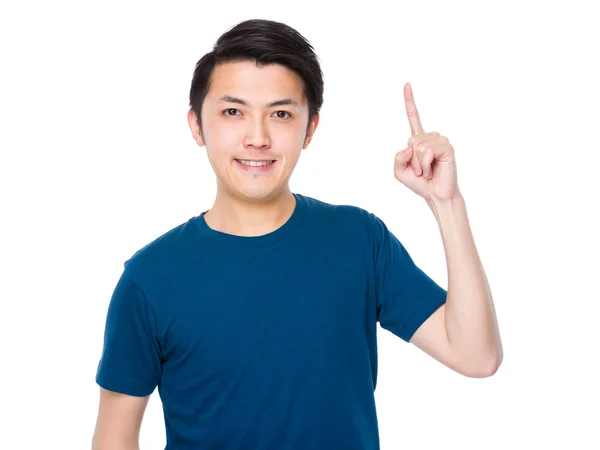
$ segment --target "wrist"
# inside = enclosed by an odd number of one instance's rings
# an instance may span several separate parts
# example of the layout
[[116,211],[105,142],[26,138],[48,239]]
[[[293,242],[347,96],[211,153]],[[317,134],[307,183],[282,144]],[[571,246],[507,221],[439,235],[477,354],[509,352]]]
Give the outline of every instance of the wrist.
[[434,198],[427,200],[427,203],[440,225],[444,222],[451,220],[457,216],[463,214],[466,208],[465,200],[461,193],[457,189],[456,195],[447,199],[442,199],[444,200]]

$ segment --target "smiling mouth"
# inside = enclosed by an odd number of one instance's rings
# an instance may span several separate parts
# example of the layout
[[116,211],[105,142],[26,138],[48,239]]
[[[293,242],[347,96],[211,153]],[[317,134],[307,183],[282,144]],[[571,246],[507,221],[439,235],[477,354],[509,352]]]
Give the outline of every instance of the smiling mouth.
[[242,164],[251,167],[261,167],[268,166],[275,162],[275,160],[256,161],[246,160],[237,159],[235,160]]

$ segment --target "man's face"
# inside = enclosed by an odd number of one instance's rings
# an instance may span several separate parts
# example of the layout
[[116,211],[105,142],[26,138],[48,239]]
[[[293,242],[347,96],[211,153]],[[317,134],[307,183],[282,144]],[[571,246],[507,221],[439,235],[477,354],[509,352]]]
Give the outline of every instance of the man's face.
[[272,64],[258,68],[254,62],[237,62],[218,65],[214,70],[209,91],[202,106],[202,134],[199,129],[192,111],[188,112],[188,121],[195,140],[201,146],[205,145],[210,163],[217,177],[218,187],[221,193],[247,201],[274,199],[283,192],[299,158],[301,150],[307,147],[318,124],[318,115],[313,121],[307,133],[308,117],[308,104],[305,98],[301,79],[292,71],[281,65]]

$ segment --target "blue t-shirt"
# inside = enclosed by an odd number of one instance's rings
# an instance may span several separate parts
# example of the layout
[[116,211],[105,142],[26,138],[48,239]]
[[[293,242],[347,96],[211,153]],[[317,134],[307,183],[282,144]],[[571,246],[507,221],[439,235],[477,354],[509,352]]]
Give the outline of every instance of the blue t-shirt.
[[95,381],[105,389],[135,396],[149,396],[157,386],[163,406],[168,450],[331,450],[379,450],[379,436],[374,393],[377,379],[376,323],[408,342],[419,326],[446,301],[447,292],[417,267],[403,246],[378,217],[358,207],[332,205],[295,193],[296,205],[291,218],[276,231],[257,237],[236,236],[210,229],[201,213],[144,246],[127,260],[109,304],[102,352]]

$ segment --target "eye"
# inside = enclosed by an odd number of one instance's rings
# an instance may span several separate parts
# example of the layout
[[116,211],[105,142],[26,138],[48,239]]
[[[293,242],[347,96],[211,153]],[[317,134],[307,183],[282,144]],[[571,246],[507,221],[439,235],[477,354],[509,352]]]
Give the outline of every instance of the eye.
[[[233,116],[237,116],[236,112],[240,112],[238,109],[234,108],[229,108],[221,112],[223,115],[233,117]],[[280,110],[275,113],[279,119],[288,119],[292,117],[290,113],[286,111]],[[287,113],[288,117],[284,117]]]
[[226,114],[233,111],[233,116],[237,115],[235,114],[236,110],[238,112],[240,111],[234,108],[229,108],[225,110],[221,113],[227,116],[231,116],[230,114]]
[[288,114],[289,118],[291,118],[291,114],[289,112],[281,110],[276,112],[278,118],[284,119],[287,117],[283,116],[283,118],[279,113]]

